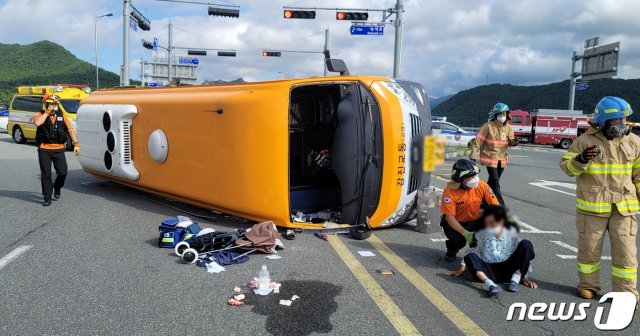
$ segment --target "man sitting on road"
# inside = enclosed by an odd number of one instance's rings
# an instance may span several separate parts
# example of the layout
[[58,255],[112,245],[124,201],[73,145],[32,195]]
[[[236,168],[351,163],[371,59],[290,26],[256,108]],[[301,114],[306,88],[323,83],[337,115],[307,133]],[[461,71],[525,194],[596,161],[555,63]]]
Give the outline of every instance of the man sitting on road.
[[480,216],[480,209],[482,204],[489,204],[498,205],[499,201],[487,183],[479,179],[479,166],[474,162],[467,159],[460,159],[454,164],[451,179],[444,191],[442,196],[441,207],[442,218],[441,225],[445,234],[448,239],[446,242],[447,251],[445,257],[445,262],[453,262],[456,258],[457,252],[473,239],[474,223]]

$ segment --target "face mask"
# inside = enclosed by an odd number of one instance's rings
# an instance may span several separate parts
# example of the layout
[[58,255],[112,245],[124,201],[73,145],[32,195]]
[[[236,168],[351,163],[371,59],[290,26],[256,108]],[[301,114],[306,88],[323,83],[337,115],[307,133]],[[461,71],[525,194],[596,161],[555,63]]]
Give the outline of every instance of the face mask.
[[486,228],[485,230],[489,233],[493,235],[499,235],[502,231],[502,227],[495,227],[491,228]]
[[58,106],[54,106],[53,109],[54,111],[58,111],[59,107]]
[[502,123],[506,122],[507,118],[506,116],[501,116],[497,117],[497,120],[501,122]]
[[611,138],[620,137],[626,135],[628,135],[630,131],[630,127],[624,123],[622,122],[612,126],[608,125],[607,124],[603,130],[603,131],[606,137]]
[[476,175],[473,179],[465,183],[468,188],[474,188],[478,187],[479,183],[479,176]]

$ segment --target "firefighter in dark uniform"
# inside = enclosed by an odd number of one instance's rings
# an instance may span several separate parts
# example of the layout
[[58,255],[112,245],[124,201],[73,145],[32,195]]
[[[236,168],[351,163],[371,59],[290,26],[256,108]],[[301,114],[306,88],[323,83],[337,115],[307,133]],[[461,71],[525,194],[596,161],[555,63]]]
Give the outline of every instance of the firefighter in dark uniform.
[[[34,118],[34,123],[37,127],[36,137],[36,141],[38,145],[38,155],[41,177],[42,193],[44,197],[43,205],[47,206],[51,205],[52,195],[54,200],[58,200],[61,196],[61,190],[64,185],[67,173],[67,164],[65,154],[65,143],[71,140],[74,145],[74,154],[78,156],[79,152],[78,141],[73,128],[63,114],[59,107],[60,100],[58,96],[47,94],[43,99],[45,106],[44,110],[36,114]],[[52,182],[52,163],[56,173],[56,177],[55,182]]]

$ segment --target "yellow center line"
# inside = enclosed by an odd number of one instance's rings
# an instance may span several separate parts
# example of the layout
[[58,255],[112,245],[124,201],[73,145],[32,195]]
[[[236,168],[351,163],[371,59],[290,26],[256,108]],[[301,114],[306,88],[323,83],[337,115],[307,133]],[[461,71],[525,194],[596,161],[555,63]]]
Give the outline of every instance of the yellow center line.
[[372,234],[367,241],[393,266],[415,287],[430,301],[455,325],[466,335],[487,335],[483,330],[461,311],[450,301],[428,282],[416,271],[397,255],[381,240],[377,236]]
[[373,300],[398,332],[402,335],[422,335],[407,317],[402,312],[389,296],[375,280],[341,240],[336,235],[328,235],[328,241],[347,266],[362,285]]

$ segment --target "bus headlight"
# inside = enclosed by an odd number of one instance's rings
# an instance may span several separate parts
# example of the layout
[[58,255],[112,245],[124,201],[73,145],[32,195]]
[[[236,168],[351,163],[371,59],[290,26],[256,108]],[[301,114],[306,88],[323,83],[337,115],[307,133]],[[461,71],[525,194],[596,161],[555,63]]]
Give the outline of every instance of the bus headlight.
[[395,82],[392,81],[388,82],[382,82],[382,84],[386,87],[403,101],[407,104],[411,106],[412,108],[416,109],[417,107],[415,102],[403,88],[398,84]]

